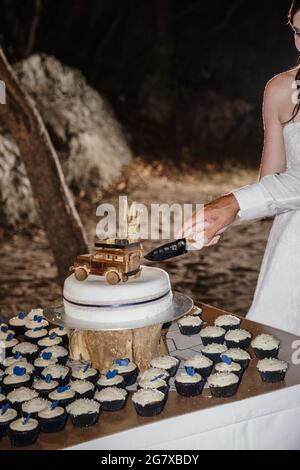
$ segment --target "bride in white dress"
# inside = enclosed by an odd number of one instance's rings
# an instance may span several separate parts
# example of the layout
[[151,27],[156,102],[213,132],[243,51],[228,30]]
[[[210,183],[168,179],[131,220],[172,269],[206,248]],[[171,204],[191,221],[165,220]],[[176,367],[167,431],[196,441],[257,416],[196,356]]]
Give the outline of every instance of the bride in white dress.
[[[300,210],[286,210],[275,217],[266,248],[252,305],[248,313],[247,318],[300,336]],[[267,85],[265,91],[263,110],[265,135],[264,147],[260,172],[260,178],[292,171],[295,165],[300,165],[300,107],[296,84],[299,79],[298,90],[300,86],[300,65],[273,78]],[[260,188],[252,188],[259,192],[248,193],[246,188],[246,192],[241,189],[220,198],[204,206],[204,238],[206,247],[219,242],[221,232],[234,222],[241,208],[241,201],[246,208],[255,206],[255,200],[247,201],[250,195],[259,195]],[[289,14],[289,22],[294,31],[296,48],[300,51],[300,0],[295,0],[292,4]],[[184,226],[184,236],[188,237],[193,233],[203,231],[203,226],[197,230],[196,215]],[[288,197],[288,189],[282,185],[280,197],[284,199],[285,189]],[[295,90],[298,98],[297,104],[295,100]],[[288,175],[293,178],[292,174]]]

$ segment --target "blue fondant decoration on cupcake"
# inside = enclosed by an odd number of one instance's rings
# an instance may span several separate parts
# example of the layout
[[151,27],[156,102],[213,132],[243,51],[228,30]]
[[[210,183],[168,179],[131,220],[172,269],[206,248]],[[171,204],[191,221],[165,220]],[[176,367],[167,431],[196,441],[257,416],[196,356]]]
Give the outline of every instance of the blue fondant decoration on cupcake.
[[118,373],[117,370],[113,369],[115,370],[111,370],[106,373],[106,377],[107,379],[111,379],[115,377],[117,374]]
[[6,341],[11,341],[14,337],[14,333],[9,333],[6,338]]
[[83,367],[83,373],[87,372],[90,367],[90,364],[89,363],[87,364]]
[[221,358],[222,362],[228,365],[231,365],[233,361],[232,360],[232,359],[225,354],[221,355]]
[[186,367],[185,370],[186,368],[186,373],[190,376],[194,376],[196,372],[194,368],[192,367]]
[[151,378],[150,382],[153,382],[162,378],[163,378],[163,377],[162,373],[161,375],[156,376],[152,378]]
[[25,425],[28,423],[31,417],[31,416],[30,412],[23,420],[22,424]]
[[49,336],[50,339],[52,340],[56,338],[57,336],[58,335],[54,332],[52,332]]
[[7,403],[5,404],[1,407],[1,415],[3,415],[7,412],[10,407],[11,406]]
[[39,315],[34,315],[33,320],[38,323],[41,323],[43,321],[43,317]]
[[45,377],[45,379],[44,379],[46,383],[50,383],[52,379],[52,376],[49,374],[48,373]]
[[20,311],[18,315],[18,318],[22,320],[25,319],[26,315],[26,313],[22,311]]
[[59,387],[57,389],[58,394],[59,393],[63,393],[71,389],[71,386],[70,385],[67,385]]
[[8,331],[8,326],[6,325],[2,325],[1,327],[1,331],[5,333]]
[[42,359],[46,361],[50,360],[52,357],[52,353],[50,352],[43,352],[41,355]]
[[64,326],[60,325],[62,326],[59,326],[59,330],[62,331],[64,330]]
[[119,358],[115,360],[115,364],[121,366],[127,366],[129,364],[130,360],[128,358],[122,359]]
[[19,352],[15,352],[13,356],[15,360],[16,358],[16,360],[19,359],[21,357],[21,353]]
[[55,401],[53,402],[52,403],[50,408],[52,409],[50,410],[54,410],[59,404],[59,401]]
[[17,366],[16,365],[13,369],[13,374],[17,376],[21,376],[20,377],[25,375],[26,373],[26,368]]
[[35,331],[40,331],[44,328],[42,326],[40,327],[36,327],[32,330]]

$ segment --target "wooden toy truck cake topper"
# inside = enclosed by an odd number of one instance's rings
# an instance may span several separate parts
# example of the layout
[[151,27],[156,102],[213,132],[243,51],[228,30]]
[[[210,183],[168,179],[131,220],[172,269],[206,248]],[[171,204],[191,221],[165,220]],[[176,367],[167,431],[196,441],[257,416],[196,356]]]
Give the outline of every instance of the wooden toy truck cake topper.
[[139,215],[135,214],[128,214],[126,224],[126,238],[119,238],[119,237],[100,240],[96,240],[94,253],[81,255],[76,258],[74,265],[69,270],[74,273],[77,280],[82,281],[86,280],[90,274],[92,275],[105,276],[106,281],[110,284],[114,285],[120,282],[127,282],[130,277],[138,278],[141,273],[142,245],[139,240],[135,237],[139,223]]

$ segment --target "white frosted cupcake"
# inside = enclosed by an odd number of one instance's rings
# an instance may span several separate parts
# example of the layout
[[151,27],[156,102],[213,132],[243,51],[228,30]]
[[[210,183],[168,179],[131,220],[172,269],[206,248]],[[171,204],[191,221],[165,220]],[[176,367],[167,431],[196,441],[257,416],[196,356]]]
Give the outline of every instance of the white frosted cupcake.
[[72,369],[72,375],[71,373],[72,380],[86,380],[91,382],[94,384],[96,384],[99,377],[99,371],[96,369],[90,366],[90,364],[87,364],[79,368],[77,367]]
[[239,378],[236,374],[232,373],[216,373],[211,375],[208,379],[208,384],[212,395],[220,398],[229,397],[235,394],[237,391],[239,383]]
[[28,317],[26,322],[25,325],[25,329],[32,329],[41,327],[47,329],[49,326],[49,324],[47,320],[42,316],[38,315],[34,315],[33,318]]
[[40,376],[43,370],[47,367],[56,365],[58,362],[57,358],[53,357],[52,353],[42,352],[40,356],[34,361],[35,371],[37,377],[41,377]]
[[201,354],[196,354],[189,359],[185,361],[184,366],[186,368],[194,368],[196,372],[205,378],[209,376],[211,374],[213,367],[213,361],[206,356],[205,356]]
[[27,317],[25,312],[18,312],[20,313],[16,316],[12,317],[9,321],[9,325],[10,329],[14,331],[17,337],[18,336],[24,334],[25,330],[25,324],[27,320],[26,316]]
[[76,394],[77,399],[81,398],[85,398],[92,399],[94,396],[95,386],[92,382],[85,380],[75,380],[70,383],[72,390],[74,390]]
[[257,358],[260,359],[271,358],[275,358],[278,356],[280,344],[280,341],[271,335],[267,334],[259,334],[251,343],[251,345]]
[[30,445],[33,445],[36,441],[38,437],[39,433],[39,425],[37,420],[29,418],[29,415],[25,418],[21,418],[11,422],[8,428],[7,433],[10,440],[12,446],[22,447]]
[[2,351],[2,355],[5,357],[12,355],[14,347],[17,345],[18,345],[19,341],[15,338],[15,336],[14,332],[12,332],[5,334],[5,335],[0,341],[0,348]]
[[7,399],[11,406],[19,412],[21,412],[21,407],[24,402],[31,400],[38,397],[38,392],[27,387],[21,387],[15,390],[14,390],[7,395]]
[[122,376],[124,378],[126,386],[130,386],[134,384],[136,382],[138,374],[138,369],[136,365],[127,358],[123,359],[119,358],[114,361],[112,368],[113,369],[117,370],[118,374]]
[[126,384],[124,378],[118,374],[116,370],[110,370],[112,371],[107,371],[106,374],[100,375],[100,376],[96,384],[97,391],[98,390],[102,390],[103,388],[112,387],[125,388]]
[[237,375],[240,379],[242,377],[244,370],[241,365],[235,362],[233,362],[231,358],[226,357],[225,353],[223,356],[222,354],[222,361],[215,364],[215,372],[224,373],[233,373]]
[[154,416],[160,414],[163,410],[166,402],[165,395],[161,391],[145,389],[141,389],[133,394],[132,398],[137,414],[141,416]]
[[82,399],[78,399],[69,405],[66,410],[69,415],[70,415],[73,425],[81,427],[87,427],[96,424],[99,418],[100,410],[100,404],[95,400]]
[[106,411],[118,411],[124,408],[127,398],[128,392],[124,389],[113,387],[108,387],[96,392],[95,396],[95,400],[96,400],[100,403],[103,410]]
[[189,336],[195,335],[200,333],[203,323],[203,322],[199,316],[192,315],[188,315],[178,320],[178,324],[181,334]]
[[148,389],[162,391],[166,396],[169,390],[169,386],[167,382],[161,378],[157,377],[154,377],[150,380],[143,379],[139,380],[137,388],[140,389]]
[[225,341],[226,345],[229,349],[232,348],[236,348],[247,349],[250,347],[251,339],[252,336],[250,332],[246,330],[242,329],[238,329],[234,330],[231,330],[226,333],[225,337]]
[[203,347],[201,353],[202,351],[202,354],[210,359],[215,363],[219,362],[221,360],[220,358],[221,354],[226,353],[227,349],[226,345],[222,344],[215,343],[211,343],[206,346]]
[[26,369],[24,367],[14,366],[11,374],[7,375],[4,376],[2,383],[5,393],[8,393],[15,389],[22,387],[31,387],[33,381],[33,377],[30,375],[26,373]]
[[57,358],[59,364],[62,365],[66,365],[68,360],[69,354],[68,350],[65,347],[61,346],[57,345],[59,346],[53,346],[43,349],[43,352],[50,353],[51,353],[54,358]]
[[230,314],[220,315],[215,321],[214,324],[215,326],[223,328],[226,332],[230,330],[239,329],[241,321],[240,318]]
[[40,398],[34,398],[27,402],[23,403],[21,407],[23,416],[31,415],[29,416],[32,418],[37,418],[38,413],[46,408],[51,404],[50,401],[39,397]]
[[59,385],[58,381],[52,380],[52,377],[49,375],[44,378],[45,379],[36,380],[33,384],[33,389],[37,391],[39,395],[43,398],[48,398],[50,392],[51,392],[56,389]]
[[15,367],[23,368],[25,369],[25,373],[29,375],[33,374],[34,370],[34,368],[32,364],[27,361],[27,360],[22,358],[18,360],[10,366],[5,369],[5,375],[10,375],[14,374],[14,371]]
[[43,349],[48,348],[54,346],[62,346],[63,342],[62,338],[56,335],[56,333],[51,333],[51,335],[45,337],[39,340],[37,344],[38,344],[39,348]]
[[200,395],[203,389],[205,382],[201,375],[197,373],[193,367],[187,367],[184,372],[180,372],[175,378],[175,382],[174,382],[176,389],[177,393],[183,396],[190,397]]
[[201,330],[200,335],[202,341],[204,346],[206,346],[209,344],[215,343],[222,344],[224,343],[225,331],[223,328],[211,326],[209,326]]
[[179,362],[180,362],[176,357],[165,355],[166,356],[161,356],[154,358],[150,361],[150,366],[154,368],[163,369],[167,371],[170,377],[174,377],[176,374],[179,366]]
[[66,329],[62,326],[54,328],[49,331],[49,335],[51,335],[53,333],[55,334],[62,339],[62,343],[63,345],[67,345],[68,343],[68,334]]
[[40,426],[41,432],[46,433],[55,433],[63,430],[67,421],[67,414],[64,408],[59,406],[57,402],[53,402],[52,404],[42,411],[38,413],[38,421]]
[[60,406],[66,407],[67,406],[73,402],[76,398],[76,393],[71,387],[71,385],[64,385],[66,386],[59,387],[49,393],[49,401],[50,399],[53,403],[54,402],[58,401]]
[[69,368],[68,367],[57,364],[46,367],[41,374],[41,378],[45,378],[49,375],[56,381],[58,382],[60,386],[64,386],[68,384],[70,378],[71,372]]
[[34,344],[38,344],[38,341],[48,335],[48,330],[42,327],[38,327],[25,331],[24,336],[25,340]]
[[138,383],[143,380],[147,381],[151,381],[155,379],[163,379],[168,385],[170,378],[170,377],[169,373],[164,369],[152,367],[146,370],[138,376],[138,380],[137,378]]
[[259,360],[257,364],[257,368],[260,374],[262,381],[272,383],[283,381],[285,378],[286,373],[288,369],[288,363],[284,361],[273,358],[268,358]]
[[189,315],[201,317],[203,312],[202,308],[197,306],[194,306],[190,312],[189,311]]
[[36,358],[37,358],[39,350],[38,347],[30,342],[22,342],[13,347],[12,352],[13,354],[18,353],[20,353],[23,357],[27,359],[27,361],[33,363]]
[[226,351],[225,355],[230,358],[233,362],[240,364],[243,368],[245,371],[249,365],[251,358],[250,354],[246,351],[242,349],[238,348],[231,348]]
[[17,411],[12,408],[11,408],[9,404],[4,404],[0,409],[0,438],[6,436],[8,427],[9,427],[9,424],[17,418]]

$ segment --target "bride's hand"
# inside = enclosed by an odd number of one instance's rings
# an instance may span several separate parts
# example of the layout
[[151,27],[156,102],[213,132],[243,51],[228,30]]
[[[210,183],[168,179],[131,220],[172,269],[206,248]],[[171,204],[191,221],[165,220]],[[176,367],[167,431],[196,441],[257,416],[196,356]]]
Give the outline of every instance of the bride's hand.
[[237,200],[233,194],[229,194],[221,197],[203,206],[198,212],[194,214],[192,218],[185,223],[183,229],[183,238],[195,240],[191,245],[191,249],[200,249],[206,246],[211,246],[216,244],[220,239],[221,234],[234,222],[240,209]]

